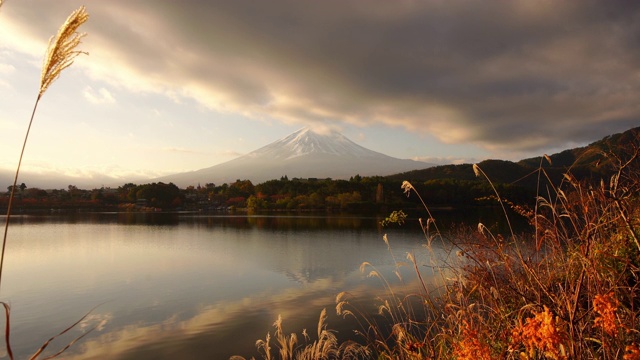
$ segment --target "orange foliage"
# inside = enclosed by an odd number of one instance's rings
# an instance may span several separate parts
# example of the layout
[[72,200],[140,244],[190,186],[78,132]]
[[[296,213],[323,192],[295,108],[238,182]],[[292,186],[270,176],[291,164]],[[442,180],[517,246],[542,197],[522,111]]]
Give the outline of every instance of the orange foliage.
[[490,349],[487,344],[480,340],[479,332],[471,327],[465,320],[463,323],[464,327],[461,341],[455,347],[453,355],[460,360],[492,360]]
[[611,336],[615,335],[617,331],[616,311],[619,304],[613,292],[608,293],[610,294],[602,295],[595,295],[593,302],[594,311],[598,314],[594,320],[594,325],[601,328],[606,333]]
[[557,320],[546,306],[544,306],[544,311],[538,313],[533,317],[527,318],[525,324],[519,324],[513,332],[513,341],[517,344],[524,344],[531,357],[537,349],[541,351],[549,358],[554,359],[563,359],[566,357],[561,354],[560,347],[566,340],[566,334],[560,329]]
[[626,352],[627,352],[623,357],[624,360],[640,360],[640,347],[634,344],[625,347]]

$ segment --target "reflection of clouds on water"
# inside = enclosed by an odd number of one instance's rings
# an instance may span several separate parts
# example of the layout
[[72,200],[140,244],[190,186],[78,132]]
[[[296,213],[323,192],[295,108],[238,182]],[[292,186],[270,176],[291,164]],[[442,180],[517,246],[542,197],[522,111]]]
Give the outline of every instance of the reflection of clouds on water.
[[[283,317],[287,327],[291,331],[301,332],[304,327],[313,326],[322,308],[332,308],[336,296],[326,290],[339,286],[331,281],[318,281],[308,288],[291,288],[277,294],[262,293],[234,301],[224,302],[200,307],[194,316],[181,320],[179,314],[168,315],[164,321],[152,324],[126,324],[119,328],[108,330],[99,336],[83,342],[74,349],[74,355],[68,359],[112,359],[217,358],[228,357],[234,354],[247,355],[256,355],[254,341],[264,337],[268,331],[272,331],[271,325],[280,313]],[[252,340],[247,339],[247,334],[253,334]],[[234,334],[243,334],[234,340]]]
[[[89,220],[75,219],[68,225],[59,219],[23,224],[13,228],[3,288],[4,294],[15,303],[14,322],[22,325],[14,332],[20,349],[32,349],[34,338],[50,336],[48,330],[75,321],[79,314],[105,301],[96,311],[93,324],[108,320],[103,332],[94,332],[72,348],[76,359],[99,359],[226,358],[234,354],[246,356],[256,355],[254,341],[266,335],[279,313],[283,316],[286,332],[315,328],[321,309],[328,308],[330,327],[342,329],[350,335],[352,329],[334,314],[335,295],[347,290],[374,312],[374,301],[382,284],[378,279],[368,278],[359,271],[360,263],[368,261],[389,278],[393,286],[403,286],[392,275],[396,269],[375,219],[357,218],[183,217],[177,222],[172,218],[167,226],[156,217],[149,227],[137,222],[144,218],[136,214],[136,220],[122,222],[121,215],[105,219],[92,216]],[[406,261],[407,251],[415,253],[421,264],[430,264],[430,253],[422,247],[423,239],[419,231],[386,229],[397,261]],[[410,285],[415,277],[411,265],[400,269],[406,284]],[[420,267],[424,277],[429,281],[429,267]]]
[[[304,288],[289,288],[278,294],[263,293],[233,301],[201,306],[193,317],[181,320],[178,314],[168,315],[165,320],[152,324],[132,323],[113,329],[106,328],[106,332],[75,346],[67,357],[72,360],[87,359],[124,359],[227,358],[232,355],[258,356],[254,343],[268,332],[273,332],[272,325],[278,315],[282,315],[286,333],[300,333],[305,329],[313,336],[321,309],[326,308],[329,316],[328,323],[330,329],[335,330],[342,336],[353,334],[353,330],[359,330],[352,318],[342,319],[335,314],[336,291],[327,291],[344,286],[329,280],[320,280]],[[362,310],[374,313],[378,299],[389,295],[389,291],[382,292],[378,287],[362,285],[355,287],[349,287],[349,298],[354,306],[360,306]],[[400,298],[407,294],[416,294],[420,287],[415,278],[402,285],[394,284],[393,293]]]
[[77,325],[78,329],[83,332],[91,331],[93,330],[98,331],[102,331],[110,320],[114,317],[111,313],[106,313],[102,314],[98,313],[90,313]]

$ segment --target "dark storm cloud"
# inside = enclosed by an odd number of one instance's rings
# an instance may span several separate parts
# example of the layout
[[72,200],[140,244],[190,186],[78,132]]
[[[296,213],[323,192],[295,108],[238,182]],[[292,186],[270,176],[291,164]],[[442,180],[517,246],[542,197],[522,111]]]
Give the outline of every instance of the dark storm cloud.
[[[640,124],[640,6],[637,2],[609,1],[558,2],[554,1],[250,1],[176,1],[96,2],[88,4],[92,17],[87,31],[96,39],[93,52],[108,55],[110,67],[127,69],[129,75],[159,91],[193,97],[211,108],[262,118],[272,118],[291,123],[350,123],[362,125],[381,123],[432,134],[450,143],[473,142],[489,148],[528,151],[595,139]],[[71,5],[73,1],[59,1],[56,6]],[[22,15],[28,17],[31,11],[25,8]]]

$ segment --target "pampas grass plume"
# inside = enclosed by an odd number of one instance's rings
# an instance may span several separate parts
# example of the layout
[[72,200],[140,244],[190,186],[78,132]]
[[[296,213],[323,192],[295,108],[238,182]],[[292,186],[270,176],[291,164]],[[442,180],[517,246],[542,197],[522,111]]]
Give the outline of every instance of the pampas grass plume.
[[[2,278],[2,274],[7,238],[8,230],[15,191],[23,157],[33,120],[40,100],[48,88],[60,75],[62,71],[73,64],[73,60],[79,55],[88,53],[76,50],[84,34],[77,33],[78,27],[88,20],[89,16],[84,6],[82,6],[71,13],[65,22],[58,31],[57,35],[50,38],[46,54],[44,59],[39,92],[34,105],[25,136],[20,154],[16,171],[8,202],[2,248],[0,256],[0,285]],[[0,7],[1,5],[3,0],[0,0]]]
[[86,52],[75,50],[86,33],[78,33],[77,30],[82,24],[88,20],[89,16],[84,6],[81,7],[71,13],[56,35],[50,38],[46,55],[43,62],[39,95],[40,98],[47,89],[60,75],[63,70],[72,65],[75,58],[81,54],[87,54]]
[[473,164],[473,170],[476,177],[480,177],[481,175],[481,171],[478,165],[477,164]]

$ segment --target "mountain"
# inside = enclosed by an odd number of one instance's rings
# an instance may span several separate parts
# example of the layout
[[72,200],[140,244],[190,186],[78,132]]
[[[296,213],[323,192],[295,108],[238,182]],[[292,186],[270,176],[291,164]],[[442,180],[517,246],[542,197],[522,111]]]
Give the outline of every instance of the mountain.
[[286,176],[290,178],[320,178],[347,179],[355,175],[368,176],[383,176],[411,170],[426,168],[433,165],[413,160],[395,158],[362,147],[335,131],[325,134],[318,133],[308,128],[303,128],[286,137],[233,160],[207,168],[195,171],[180,173],[153,179],[156,182],[172,182],[180,187],[209,183],[221,184],[234,182],[238,179],[247,180],[258,183]]
[[[603,154],[612,153],[622,157],[624,153],[640,146],[640,127],[636,127],[620,133],[609,135],[584,147],[580,147],[566,150],[549,156],[554,167],[570,167],[586,168],[595,171],[599,168],[612,166],[611,157],[604,156]],[[542,157],[536,157],[519,161],[518,164],[525,166],[539,166]]]
[[[543,156],[525,159],[515,162],[503,160],[485,160],[477,164],[489,177],[495,183],[509,184],[513,183],[528,188],[534,188],[538,186],[537,170],[541,165],[552,181],[557,184],[568,170],[577,180],[585,180],[590,179],[599,181],[601,178],[608,179],[616,169],[611,157],[605,154],[613,154],[623,159],[628,159],[632,157],[634,149],[640,148],[640,126],[624,132],[607,136],[586,146],[570,149],[548,156],[550,163]],[[459,165],[448,165],[438,166],[391,175],[389,178],[396,180],[421,181],[450,179],[470,181],[476,178],[472,168],[472,164],[463,164]]]

